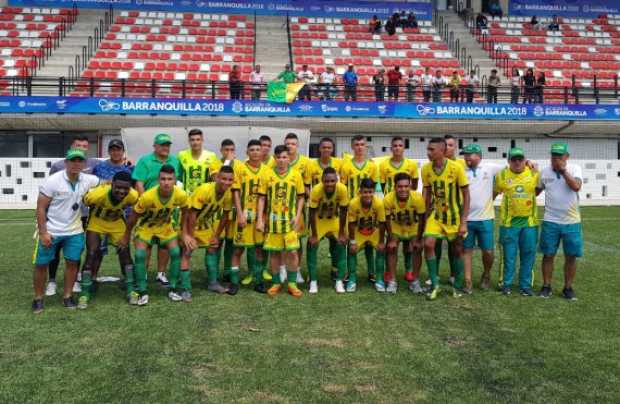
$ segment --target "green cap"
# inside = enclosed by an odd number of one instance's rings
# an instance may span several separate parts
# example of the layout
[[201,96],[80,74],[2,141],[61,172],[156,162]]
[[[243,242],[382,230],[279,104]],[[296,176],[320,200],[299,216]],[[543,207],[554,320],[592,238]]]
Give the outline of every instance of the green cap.
[[463,153],[466,154],[482,154],[481,147],[477,144],[470,144],[466,146],[465,146],[463,150]]
[[524,153],[523,149],[519,148],[520,147],[516,147],[509,150],[509,159],[513,158],[514,157],[524,157]]
[[159,134],[157,134],[154,139],[154,144],[159,145],[170,144],[172,143],[172,139],[169,134],[161,133]]
[[86,157],[84,151],[80,149],[72,148],[67,151],[66,156],[66,160],[72,160],[78,158],[82,160],[86,160]]
[[566,143],[553,143],[551,147],[551,154],[556,155],[565,155],[569,153],[568,151],[568,147]]

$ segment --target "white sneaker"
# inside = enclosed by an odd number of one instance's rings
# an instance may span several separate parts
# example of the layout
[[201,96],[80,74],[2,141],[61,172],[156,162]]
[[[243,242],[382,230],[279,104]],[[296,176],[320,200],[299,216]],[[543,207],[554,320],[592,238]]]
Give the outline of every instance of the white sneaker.
[[287,273],[286,269],[282,268],[280,268],[280,279],[282,283],[286,282],[287,280]]
[[449,281],[450,285],[454,285],[455,279],[455,277],[454,276],[450,276],[449,279]]
[[353,282],[349,281],[348,283],[347,281],[346,292],[351,293],[356,292],[356,282]]
[[303,277],[303,276],[300,271],[298,271],[296,277],[296,283],[301,284],[303,284],[305,281]]
[[181,295],[176,292],[171,290],[168,294],[168,298],[172,301],[174,302],[178,302],[182,300],[182,299]]
[[162,285],[163,286],[168,286],[169,284],[169,282],[164,272],[158,272],[157,274],[156,281]]
[[335,283],[335,287],[336,293],[343,294],[341,293],[345,293],[345,291],[344,284],[342,280],[337,280]]
[[414,281],[409,284],[409,289],[412,293],[417,294],[423,294],[424,292],[423,288],[421,286],[419,281]]
[[57,286],[55,282],[49,282],[47,285],[45,293],[46,296],[52,296],[56,295],[57,291]]
[[139,306],[143,306],[147,304],[148,304],[149,300],[149,295],[147,294],[143,295],[141,295],[138,300],[137,305]]
[[425,286],[431,286],[432,284],[432,282],[430,278],[425,281]]
[[393,293],[393,294],[397,292],[397,282],[393,281],[389,281],[386,290],[387,293]]
[[81,287],[80,283],[76,281],[73,286],[73,290],[72,288],[73,293],[81,293],[82,290]]
[[309,292],[310,294],[314,294],[318,293],[318,282],[316,281],[310,281],[309,288]]
[[376,291],[382,293],[386,292],[386,290],[385,285],[383,281],[377,280],[375,283],[375,287]]

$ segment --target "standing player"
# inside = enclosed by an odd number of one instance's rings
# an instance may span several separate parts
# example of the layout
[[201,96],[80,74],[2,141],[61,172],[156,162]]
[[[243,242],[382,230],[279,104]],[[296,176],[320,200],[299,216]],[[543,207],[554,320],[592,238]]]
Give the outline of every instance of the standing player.
[[181,259],[181,274],[189,273],[191,254],[197,248],[207,248],[204,259],[208,278],[208,290],[217,293],[230,292],[218,282],[218,250],[221,243],[223,233],[227,225],[232,207],[232,196],[230,191],[233,181],[233,169],[229,166],[222,166],[219,172],[215,176],[215,182],[204,183],[195,189],[190,199],[188,214],[183,223],[183,233],[184,253]]
[[[313,187],[310,197],[309,208],[310,235],[308,243],[307,263],[310,279],[309,293],[313,294],[318,293],[318,249],[320,241],[326,237],[330,240],[330,251],[332,255],[332,264],[335,260],[337,270],[335,287],[337,293],[345,293],[343,281],[346,274],[346,252],[345,247],[347,239],[346,234],[346,225],[347,209],[349,202],[346,187],[338,181],[337,171],[332,167],[326,167],[322,172],[322,182]],[[336,248],[331,248],[332,243]]]
[[[349,240],[347,265],[349,274],[349,279],[346,286],[346,292],[355,292],[357,283],[357,254],[360,248],[369,248],[377,251],[375,265],[377,278],[377,282],[383,282],[385,258],[385,223],[386,219],[383,201],[374,194],[376,184],[369,178],[364,178],[359,185],[359,195],[351,200],[348,210],[348,228]],[[369,279],[371,278],[370,265],[368,265]]]
[[[372,160],[367,158],[367,146],[365,137],[361,135],[355,135],[351,141],[351,146],[353,153],[352,159],[345,159],[342,164],[340,174],[340,180],[347,187],[349,199],[353,199],[359,195],[361,182],[365,179],[370,179],[373,183],[378,184],[380,180],[380,175],[378,167]],[[374,252],[372,247],[368,244],[364,249],[368,270],[369,282],[375,283],[374,257]]]
[[[86,232],[87,257],[82,271],[81,288],[81,293],[78,304],[78,308],[83,309],[87,308],[91,295],[93,283],[100,260],[100,246],[104,238],[110,241],[116,246],[120,266],[125,278],[128,299],[136,299],[136,295],[132,294],[134,285],[134,276],[133,265],[129,245],[129,238],[126,232],[125,217],[125,209],[138,201],[138,192],[132,188],[131,175],[125,171],[120,171],[113,176],[111,184],[104,184],[90,190],[84,197],[84,203],[89,209],[89,217]],[[131,304],[137,304],[134,300]]]
[[263,251],[264,234],[256,229],[259,194],[262,185],[271,170],[262,161],[262,155],[261,144],[259,140],[254,139],[249,141],[247,148],[248,161],[238,165],[233,185],[233,199],[237,214],[237,219],[233,226],[234,245],[235,249],[232,260],[231,284],[229,288],[229,294],[235,294],[239,286],[239,269],[242,255],[245,250],[249,275],[249,282],[244,279],[243,284],[250,284],[253,275],[255,282],[254,290],[260,293],[266,292],[263,280],[271,280],[271,275],[267,276]]
[[430,162],[424,165],[422,171],[422,177],[424,189],[423,193],[427,214],[427,219],[424,234],[424,246],[426,261],[431,281],[431,286],[428,296],[430,300],[436,299],[439,293],[438,274],[438,261],[435,255],[435,249],[437,242],[446,239],[453,249],[455,256],[455,278],[453,292],[454,297],[460,297],[463,278],[462,243],[467,231],[467,219],[469,212],[470,196],[467,178],[462,166],[447,158],[445,154],[446,146],[445,140],[441,138],[432,138],[428,144],[427,152]]
[[258,211],[256,229],[265,233],[264,249],[270,251],[270,265],[273,278],[273,284],[267,292],[272,297],[281,291],[283,281],[280,276],[280,270],[287,271],[288,287],[288,293],[295,297],[301,297],[302,293],[295,282],[299,259],[298,252],[300,245],[298,234],[301,229],[305,190],[301,174],[289,166],[289,154],[286,145],[280,145],[275,148],[274,154],[277,167],[267,175],[259,190],[261,197],[258,204]]
[[[180,188],[176,186],[176,179],[175,168],[171,165],[166,164],[161,167],[159,174],[159,185],[151,188],[141,195],[129,217],[127,227],[127,238],[139,218],[134,238],[135,248],[135,271],[136,289],[130,299],[130,304],[144,305],[148,304],[149,298],[147,291],[146,262],[152,246],[156,244],[162,249],[166,249],[170,258],[169,279],[169,289],[168,297],[173,301],[191,301],[189,270],[179,274],[181,255],[178,240],[178,234],[173,225],[173,214],[175,210],[180,208],[183,216],[187,214],[187,194]],[[183,289],[183,294],[179,295],[176,288],[180,274],[181,278],[181,285]]]
[[583,250],[581,219],[579,208],[579,194],[582,184],[582,172],[580,166],[567,163],[569,156],[568,146],[564,143],[554,143],[551,149],[551,165],[542,170],[537,192],[545,191],[545,209],[540,240],[540,248],[543,255],[543,286],[538,296],[549,298],[552,293],[551,284],[554,260],[561,240],[565,258],[564,267],[564,282],[563,297],[569,300],[577,300],[572,285],[576,274],[577,258],[582,256]]
[[272,141],[270,137],[266,135],[263,135],[258,138],[261,144],[262,163],[270,167],[274,167],[275,165],[274,158],[271,154]]
[[181,174],[180,179],[183,184],[184,190],[190,195],[200,185],[210,180],[210,176],[209,169],[211,164],[216,158],[215,153],[207,150],[203,149],[204,138],[201,129],[191,129],[188,134],[188,140],[190,148],[179,152],[177,158],[179,162]]
[[538,234],[538,225],[536,195],[536,188],[539,181],[540,173],[532,170],[526,166],[524,153],[522,149],[514,147],[509,151],[509,166],[498,173],[495,180],[495,194],[503,193],[503,197],[500,209],[500,242],[503,248],[504,258],[504,268],[502,294],[510,296],[512,283],[516,267],[517,254],[519,254],[520,267],[519,276],[519,288],[522,296],[533,296],[532,285],[532,276],[535,259]]
[[419,275],[422,261],[423,234],[426,208],[422,195],[412,189],[411,178],[407,173],[400,172],[395,175],[393,180],[395,189],[386,195],[384,201],[388,237],[387,252],[387,270],[385,278],[387,289],[383,282],[376,281],[375,286],[377,291],[382,292],[397,293],[396,270],[398,259],[398,246],[402,242],[405,260],[405,278],[409,283],[409,289],[416,294],[424,293],[419,281]]

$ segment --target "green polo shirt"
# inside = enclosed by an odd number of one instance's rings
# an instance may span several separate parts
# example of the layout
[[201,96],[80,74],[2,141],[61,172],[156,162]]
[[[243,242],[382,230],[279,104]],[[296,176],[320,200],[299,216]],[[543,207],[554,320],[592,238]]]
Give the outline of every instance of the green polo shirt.
[[277,78],[282,80],[286,83],[292,83],[296,82],[297,74],[293,71],[287,71],[285,70],[280,73]]
[[177,180],[180,176],[180,163],[176,156],[170,154],[165,162],[160,161],[153,152],[144,156],[139,159],[132,174],[134,180],[143,182],[145,190],[147,190],[157,185],[158,185],[159,171],[164,164],[169,164],[174,167]]

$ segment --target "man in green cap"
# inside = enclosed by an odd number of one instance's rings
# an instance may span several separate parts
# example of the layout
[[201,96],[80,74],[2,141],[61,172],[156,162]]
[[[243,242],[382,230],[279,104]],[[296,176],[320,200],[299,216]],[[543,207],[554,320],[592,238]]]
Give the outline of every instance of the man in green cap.
[[[180,178],[181,171],[179,161],[175,156],[170,153],[172,139],[170,135],[164,133],[160,133],[155,136],[153,144],[154,151],[144,156],[139,159],[132,174],[132,178],[135,182],[135,188],[141,196],[146,191],[158,185],[160,171],[162,166],[167,165],[174,167],[176,178]],[[163,249],[158,249],[158,273],[156,278],[159,283],[164,286],[169,285],[165,273],[168,257],[167,250]]]
[[583,245],[578,193],[582,185],[582,171],[580,166],[567,163],[569,156],[568,146],[564,143],[554,143],[551,148],[551,165],[542,170],[537,190],[539,192],[545,191],[545,209],[540,240],[540,249],[543,254],[542,270],[543,274],[543,286],[538,296],[546,298],[550,297],[552,292],[551,284],[554,260],[561,240],[565,258],[564,267],[564,282],[563,297],[569,300],[577,300],[572,286],[576,271],[576,264],[577,258],[583,256]]
[[469,181],[470,193],[476,196],[471,198],[469,214],[467,220],[468,233],[463,243],[464,249],[464,290],[467,294],[472,292],[472,257],[476,242],[482,253],[483,272],[480,283],[480,288],[487,291],[490,286],[490,275],[494,259],[494,220],[495,214],[493,202],[494,198],[493,192],[495,176],[506,166],[482,161],[482,148],[477,144],[470,144],[463,149],[466,166],[465,171]]
[[278,80],[281,80],[288,84],[291,83],[295,83],[297,80],[297,76],[294,71],[292,71],[291,67],[288,63],[286,66],[285,64],[285,70],[280,73],[277,77]]
[[526,164],[524,153],[521,148],[515,147],[509,151],[509,166],[498,173],[495,179],[494,196],[502,192],[503,196],[500,211],[500,242],[503,248],[504,266],[502,294],[511,295],[511,288],[515,272],[517,255],[520,257],[519,288],[522,296],[533,296],[532,285],[532,273],[535,260],[538,231],[538,224],[536,198],[536,188],[538,184],[540,173],[529,168]]

